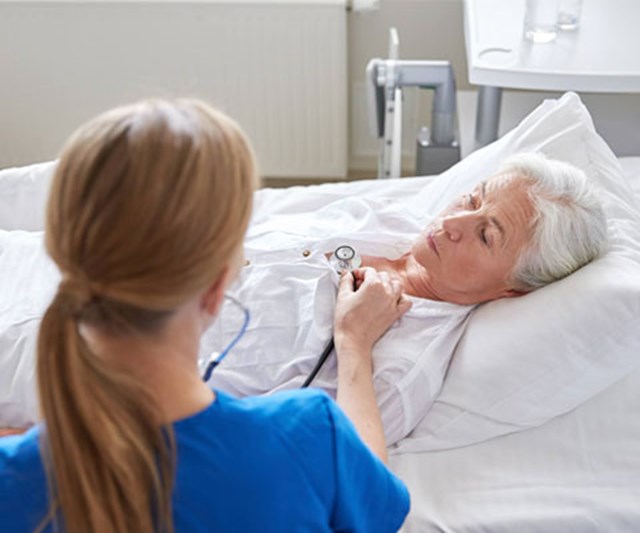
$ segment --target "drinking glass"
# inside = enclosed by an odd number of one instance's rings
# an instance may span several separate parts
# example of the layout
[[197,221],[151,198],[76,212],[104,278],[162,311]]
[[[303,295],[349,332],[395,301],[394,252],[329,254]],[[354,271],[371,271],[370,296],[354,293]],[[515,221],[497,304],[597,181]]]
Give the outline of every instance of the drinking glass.
[[572,31],[577,29],[579,25],[581,9],[582,7],[582,0],[560,0],[559,4],[557,24],[559,29],[566,31]]
[[552,42],[556,38],[558,26],[558,0],[526,0],[526,7],[524,23],[524,37],[535,43],[545,43]]

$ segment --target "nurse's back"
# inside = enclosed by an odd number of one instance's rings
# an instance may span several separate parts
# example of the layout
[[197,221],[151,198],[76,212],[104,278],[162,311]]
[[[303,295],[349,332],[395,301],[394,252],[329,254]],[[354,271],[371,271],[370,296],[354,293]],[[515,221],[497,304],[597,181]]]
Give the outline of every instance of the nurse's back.
[[[326,394],[309,390],[302,393],[281,393],[266,397],[237,400],[218,391],[216,401],[203,410],[173,424],[177,446],[177,469],[172,501],[175,531],[240,531],[244,532],[337,531],[386,532],[399,529],[409,506],[409,498],[405,488],[362,444],[349,421]],[[0,487],[0,514],[3,518],[3,532],[35,531],[48,513],[46,477],[40,457],[38,442],[42,433],[38,427],[24,435],[0,439],[0,472],[4,480]]]
[[353,426],[333,401],[317,392],[295,392],[239,401],[205,386],[198,372],[197,359],[200,336],[217,314],[226,291],[242,263],[242,241],[250,217],[252,196],[257,180],[251,148],[235,122],[198,101],[150,101],[108,112],[85,125],[70,139],[57,165],[47,209],[46,248],[62,273],[61,283],[43,319],[38,340],[37,377],[43,424],[22,435],[0,439],[0,513],[3,531],[47,530],[124,532],[167,531],[393,531],[399,527],[408,509],[407,489],[385,468],[386,451],[371,381],[371,349],[374,342],[409,307],[398,287],[372,270],[355,273],[360,289],[355,293],[353,276],[343,278],[336,308],[335,338],[339,364],[338,402],[353,421]]

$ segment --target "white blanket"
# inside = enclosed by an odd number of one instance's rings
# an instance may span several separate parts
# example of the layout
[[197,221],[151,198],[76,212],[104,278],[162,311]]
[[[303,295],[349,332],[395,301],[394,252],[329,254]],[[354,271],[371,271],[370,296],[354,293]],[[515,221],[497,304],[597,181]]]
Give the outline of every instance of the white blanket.
[[44,312],[55,292],[59,277],[57,269],[46,254],[43,245],[41,232],[8,231],[0,230],[0,427],[7,426],[19,427],[37,421],[38,405],[36,391],[35,356],[38,328]]

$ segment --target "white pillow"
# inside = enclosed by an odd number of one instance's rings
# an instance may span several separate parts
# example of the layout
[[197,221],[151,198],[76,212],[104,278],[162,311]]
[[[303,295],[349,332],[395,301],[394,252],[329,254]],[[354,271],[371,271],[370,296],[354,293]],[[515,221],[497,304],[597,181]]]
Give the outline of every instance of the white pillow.
[[14,231],[0,230],[0,426],[18,427],[36,422],[38,418],[38,402],[35,386],[35,369],[37,334],[41,319],[55,292],[60,277],[57,268],[44,251],[42,232]]
[[640,197],[640,157],[622,157],[619,161],[624,172],[630,183],[630,185],[636,197]]
[[19,229],[24,230],[44,230],[44,216],[49,187],[55,166],[55,161],[22,167],[0,170],[0,229],[9,230]]
[[576,94],[568,93],[557,101],[546,101],[505,137],[473,154],[441,176],[408,203],[416,209],[435,196],[442,206],[495,171],[506,157],[517,152],[534,151],[578,165],[599,187],[609,226],[610,250],[602,257],[565,279],[522,297],[491,302],[476,310],[455,353],[439,397],[414,432],[397,447],[396,451],[406,452],[444,449],[462,446],[539,425],[578,406],[640,366],[640,213],[615,156],[595,131],[591,118]]

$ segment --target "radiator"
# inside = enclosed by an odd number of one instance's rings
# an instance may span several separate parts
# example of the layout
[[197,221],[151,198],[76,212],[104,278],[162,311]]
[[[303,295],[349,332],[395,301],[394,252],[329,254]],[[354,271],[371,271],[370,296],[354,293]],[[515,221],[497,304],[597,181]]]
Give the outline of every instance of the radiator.
[[345,0],[313,0],[87,1],[0,2],[0,168],[54,158],[71,131],[85,120],[107,108],[149,96],[196,96],[206,99],[238,120],[252,139],[263,175],[290,177],[343,177],[347,168],[347,68]]

